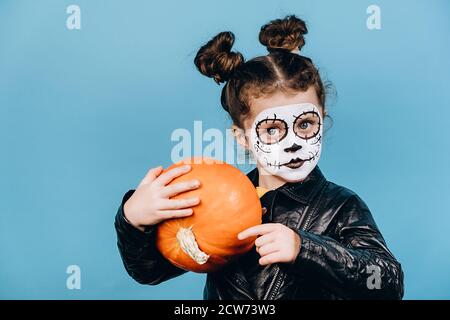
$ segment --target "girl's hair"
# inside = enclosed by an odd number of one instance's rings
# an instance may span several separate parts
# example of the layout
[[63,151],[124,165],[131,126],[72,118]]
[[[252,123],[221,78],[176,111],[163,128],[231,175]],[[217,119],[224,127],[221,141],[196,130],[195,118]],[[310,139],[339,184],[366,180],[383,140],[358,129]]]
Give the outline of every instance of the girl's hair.
[[326,113],[325,108],[326,92],[318,71],[311,59],[290,51],[301,49],[305,43],[304,36],[308,32],[305,22],[292,14],[282,19],[276,19],[261,27],[258,40],[270,51],[268,55],[256,57],[246,62],[241,53],[231,51],[234,40],[234,34],[228,31],[219,33],[199,49],[194,60],[197,69],[204,75],[214,79],[217,84],[227,82],[222,90],[221,99],[222,107],[229,113],[234,124],[242,128],[242,120],[250,113],[250,103],[251,99],[272,94],[279,90],[289,93],[305,91],[313,85],[325,117]]

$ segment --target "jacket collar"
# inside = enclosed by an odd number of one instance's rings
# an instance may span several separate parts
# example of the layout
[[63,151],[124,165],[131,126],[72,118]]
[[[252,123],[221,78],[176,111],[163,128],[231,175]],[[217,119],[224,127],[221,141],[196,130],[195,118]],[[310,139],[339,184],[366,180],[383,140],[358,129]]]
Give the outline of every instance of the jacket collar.
[[[283,185],[274,190],[281,192],[285,194],[291,198],[302,203],[306,204],[310,203],[315,195],[327,181],[320,169],[317,165],[311,172],[303,181],[299,182],[287,182]],[[248,177],[251,181],[255,187],[258,186],[259,181],[259,173],[257,167],[247,174]]]

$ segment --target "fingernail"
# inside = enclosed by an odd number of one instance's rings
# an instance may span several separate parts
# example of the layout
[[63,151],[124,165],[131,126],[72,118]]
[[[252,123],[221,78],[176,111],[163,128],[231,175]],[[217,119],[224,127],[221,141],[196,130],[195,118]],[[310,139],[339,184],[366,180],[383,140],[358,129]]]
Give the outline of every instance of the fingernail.
[[184,170],[189,170],[190,169],[190,165],[185,165],[184,168]]

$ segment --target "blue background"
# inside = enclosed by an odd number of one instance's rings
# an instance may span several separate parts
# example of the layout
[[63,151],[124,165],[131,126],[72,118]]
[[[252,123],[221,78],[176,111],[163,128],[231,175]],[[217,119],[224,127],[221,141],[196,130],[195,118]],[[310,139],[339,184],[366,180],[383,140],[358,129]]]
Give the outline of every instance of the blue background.
[[[390,247],[402,264],[405,272],[405,299],[450,298],[449,134],[450,98],[450,1],[398,1],[241,1],[238,6],[235,1],[108,1],[104,0],[36,1],[0,0],[0,134],[1,148],[0,171],[0,298],[51,298],[62,299],[121,298],[152,299],[175,298],[197,299],[202,297],[204,276],[190,273],[155,287],[138,285],[126,274],[117,250],[113,220],[123,193],[136,185],[150,167],[170,164],[170,152],[175,143],[169,138],[175,128],[193,129],[193,120],[203,120],[203,128],[227,129],[231,123],[219,105],[220,87],[197,72],[192,61],[199,47],[219,31],[232,30],[236,35],[235,48],[249,58],[267,53],[257,40],[259,28],[267,21],[293,13],[306,20],[310,30],[303,53],[313,58],[325,78],[333,82],[339,95],[328,107],[335,123],[326,135],[320,167],[328,179],[354,190],[367,202]],[[81,267],[82,290],[66,289],[66,267],[72,263]],[[382,29],[370,31],[366,26],[366,8],[372,4],[381,6]],[[71,3],[81,6],[82,30],[68,30],[66,9]]]

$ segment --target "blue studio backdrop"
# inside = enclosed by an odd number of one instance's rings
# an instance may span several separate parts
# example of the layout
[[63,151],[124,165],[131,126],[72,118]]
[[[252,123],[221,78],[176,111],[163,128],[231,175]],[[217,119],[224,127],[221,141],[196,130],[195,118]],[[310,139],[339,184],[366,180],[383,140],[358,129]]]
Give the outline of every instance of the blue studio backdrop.
[[[219,103],[221,87],[199,74],[192,63],[198,48],[218,32],[230,30],[236,34],[235,48],[249,58],[267,53],[258,41],[259,27],[271,20],[293,13],[307,21],[309,31],[302,53],[312,58],[325,78],[333,83],[337,93],[328,106],[334,124],[326,133],[320,168],[328,179],[356,191],[368,204],[390,248],[402,264],[405,275],[405,299],[450,299],[450,212],[449,208],[450,64],[450,2],[445,0],[259,1],[236,1],[54,0],[0,0],[0,132],[1,149],[0,168],[0,299],[201,299],[205,275],[190,273],[156,286],[139,285],[127,275],[117,249],[113,219],[124,193],[137,185],[150,167],[171,164],[172,133],[177,127],[193,131],[194,121],[201,120],[203,129],[216,128],[225,131],[231,123]],[[380,27],[373,29],[367,26],[372,4],[380,9]],[[81,288],[69,288],[71,266],[79,267]],[[79,11],[79,26],[71,24],[74,5]]]

